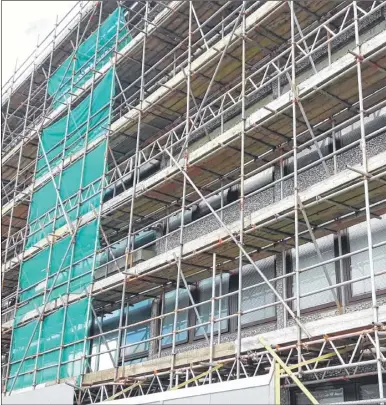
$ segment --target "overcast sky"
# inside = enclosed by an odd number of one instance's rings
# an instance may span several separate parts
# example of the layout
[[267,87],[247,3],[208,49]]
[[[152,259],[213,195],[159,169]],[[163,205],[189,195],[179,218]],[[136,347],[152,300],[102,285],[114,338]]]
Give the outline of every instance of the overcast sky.
[[15,66],[16,58],[19,65],[26,59],[35,48],[38,40],[42,41],[53,28],[56,21],[56,14],[61,18],[66,14],[77,1],[2,1],[2,17],[2,85],[12,76]]

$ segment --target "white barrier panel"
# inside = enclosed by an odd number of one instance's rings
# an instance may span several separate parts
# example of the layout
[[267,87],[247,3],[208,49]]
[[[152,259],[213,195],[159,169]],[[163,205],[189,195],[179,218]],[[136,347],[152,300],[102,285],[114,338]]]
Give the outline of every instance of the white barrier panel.
[[34,390],[24,391],[25,392],[11,394],[11,396],[2,396],[2,404],[7,404],[22,405],[26,404],[39,405],[53,404],[72,405],[74,402],[74,388],[69,386],[65,384],[59,384],[47,387],[38,388]]
[[266,375],[231,381],[196,387],[184,388],[174,391],[169,391],[153,394],[103,402],[112,405],[135,404],[162,404],[166,405],[179,404],[248,404],[261,405],[274,404],[274,378],[272,378],[273,372]]

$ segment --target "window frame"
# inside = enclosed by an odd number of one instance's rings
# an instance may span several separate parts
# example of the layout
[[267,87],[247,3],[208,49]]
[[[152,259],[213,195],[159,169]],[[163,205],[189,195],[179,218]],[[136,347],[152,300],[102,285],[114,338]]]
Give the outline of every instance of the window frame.
[[[310,386],[310,388],[329,388],[336,389],[343,388],[343,392],[344,402],[361,400],[360,390],[361,386],[364,386],[378,383],[376,373],[372,376],[366,376],[359,378],[355,380],[347,381],[333,381],[319,384],[319,385]],[[302,391],[297,387],[291,388],[289,393],[290,399],[291,404],[297,405],[296,398],[296,394]]]
[[[351,283],[346,287],[346,292],[347,302],[350,304],[367,301],[372,298],[371,292],[355,295],[353,293],[353,284],[355,283]],[[344,230],[344,238],[342,237],[342,245],[343,253],[351,253],[350,238],[350,228],[360,224],[362,224],[366,221],[362,221],[349,227]],[[346,281],[350,281],[352,278],[351,263],[353,256],[349,256],[343,260],[344,271],[343,273]],[[386,295],[386,288],[375,291],[379,295]],[[367,246],[367,240],[366,243]]]
[[[274,322],[276,322],[277,318],[277,305],[275,305],[275,315],[271,317],[265,318],[258,320],[252,321],[241,325],[241,329],[246,329],[255,326],[262,325]],[[237,291],[239,285],[238,270],[237,273],[230,275],[230,281],[229,292]],[[235,309],[232,313],[237,313],[238,309],[238,293],[231,296],[232,307],[229,304],[229,308]],[[273,277],[276,278],[277,274],[277,260],[276,255],[271,255],[274,257],[273,262]],[[231,322],[232,329],[231,327],[231,332],[237,332],[237,316],[230,319],[235,321]],[[276,281],[272,283],[276,289]],[[268,259],[272,256],[270,256],[265,259]]]
[[[205,334],[197,336],[195,331],[200,327],[196,327],[189,330],[189,344],[200,340],[205,339]],[[197,284],[192,292],[193,298],[196,304],[200,303],[200,290],[197,282]],[[195,312],[193,308],[190,311],[191,315],[190,317],[191,325],[189,326],[196,326],[198,323],[198,319]],[[230,317],[226,321],[226,327],[220,329],[220,334],[226,334],[231,332],[230,323]],[[228,297],[227,316],[231,314],[230,308],[231,302],[230,297]],[[231,275],[228,273],[222,273],[224,274],[229,274],[228,283],[228,292],[230,292],[230,283]],[[218,331],[216,327],[212,336],[218,336]],[[207,277],[199,281],[201,281],[212,277]],[[196,307],[198,311],[199,311],[199,307]],[[206,333],[209,335],[210,331]]]
[[[143,359],[145,362],[149,357],[150,352],[151,348],[151,341],[147,342],[149,347],[147,349],[137,353],[131,354],[126,355],[125,351],[130,348],[126,347],[121,349],[118,357],[118,364],[120,362],[127,365],[127,362],[139,359]],[[125,320],[124,324],[125,328],[122,334],[121,339],[120,345],[126,345],[127,331],[130,330],[128,323],[128,319],[130,308],[130,304],[126,302],[125,309]],[[149,300],[150,304],[150,311],[151,313],[151,308],[153,304],[153,300],[149,298],[148,299],[140,301],[133,303],[135,304]],[[148,325],[150,333],[151,338],[152,323],[151,316],[150,316]],[[142,343],[137,343],[140,344]],[[130,346],[133,347],[135,346]]]
[[[308,308],[300,309],[300,314],[307,314],[329,309],[336,307],[336,302],[332,299],[330,302],[313,306]],[[294,261],[292,253],[293,248],[288,250],[286,254],[286,273],[288,274],[295,271],[294,266]],[[292,279],[296,276],[294,275],[290,277],[286,277],[287,298],[292,298],[294,295],[294,291]],[[342,281],[340,277],[340,259],[334,261],[334,268],[336,280],[336,284],[338,284]],[[336,235],[330,234],[325,236],[333,236],[333,250],[335,259],[339,256],[339,252],[338,241]],[[340,287],[336,287],[338,299],[342,303],[341,289]],[[290,308],[295,311],[295,300],[291,300],[289,303]],[[300,247],[308,243],[313,244],[312,240],[311,242],[307,242],[299,246]],[[317,241],[320,239],[322,238],[318,238]]]
[[[92,368],[92,359],[95,358],[95,372],[100,372],[100,358],[102,354],[100,354],[102,344],[105,344],[105,339],[111,334],[116,333],[116,337],[115,337],[117,344],[115,348],[110,354],[114,357],[114,351],[118,350],[118,340],[119,332],[113,332],[119,325],[119,320],[120,314],[117,319],[112,321],[112,326],[107,323],[107,329],[106,326],[106,321],[105,317],[113,313],[119,309],[117,309],[110,311],[103,312],[97,316],[100,325],[105,338],[101,336],[94,337],[94,335],[98,335],[100,333],[97,321],[94,314],[92,316],[92,320],[90,329],[91,337],[91,343],[89,346],[88,354],[94,356],[90,358],[90,362],[87,363],[87,368],[90,369]],[[92,351],[94,342],[96,342],[96,346],[97,350],[94,354]],[[121,357],[118,358],[121,360]]]
[[[157,308],[158,314],[161,315],[162,303],[162,302],[165,298],[165,294],[175,291],[177,289],[173,289],[169,291],[168,291],[162,296],[160,297]],[[173,343],[169,343],[163,344],[162,342],[162,338],[161,336],[158,342],[157,342],[161,350],[170,349],[173,345]],[[190,336],[191,330],[187,330],[187,337],[184,339],[180,341],[176,341],[176,345],[186,344],[190,342]],[[187,315],[187,327],[191,326],[190,321],[191,323],[191,316],[190,314],[193,308],[189,308],[189,309],[185,311]],[[162,331],[161,322],[158,322],[157,329],[158,335],[162,335]],[[188,298],[188,306],[190,306],[191,305],[189,296]],[[187,290],[184,288],[180,287],[180,289],[182,289]],[[191,294],[193,295],[191,290]]]

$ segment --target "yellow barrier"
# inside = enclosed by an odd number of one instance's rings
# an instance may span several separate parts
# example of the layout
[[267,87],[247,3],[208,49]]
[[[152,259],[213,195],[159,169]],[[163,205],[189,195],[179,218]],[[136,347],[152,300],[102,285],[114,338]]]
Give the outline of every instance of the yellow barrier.
[[[310,401],[312,404],[317,405],[318,401],[316,400],[312,394],[296,376],[291,370],[282,360],[272,348],[272,347],[267,344],[264,339],[260,335],[259,340],[260,342],[265,348],[272,356],[275,360],[284,370],[291,378],[294,382],[301,390]],[[280,383],[279,386],[280,388]]]

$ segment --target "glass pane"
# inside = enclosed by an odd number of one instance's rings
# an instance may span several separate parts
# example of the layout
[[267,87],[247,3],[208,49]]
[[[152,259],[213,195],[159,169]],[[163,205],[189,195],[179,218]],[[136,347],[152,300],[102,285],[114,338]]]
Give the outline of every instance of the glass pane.
[[[344,397],[343,388],[332,388],[321,389],[309,389],[317,401],[321,404],[330,404],[338,402],[344,402]],[[306,405],[311,404],[308,398],[302,393],[296,393],[296,405]]]
[[[350,251],[352,252],[360,249],[367,248],[368,244],[367,235],[367,227],[366,223],[362,223],[349,228],[349,237]],[[351,277],[356,278],[370,275],[369,260],[368,250],[351,256]],[[386,241],[386,214],[380,219],[371,219],[371,226],[373,241],[373,245]],[[386,245],[384,245],[373,249],[373,256],[374,270],[375,274],[386,270]],[[370,278],[352,284],[352,294],[356,296],[371,292],[371,282]],[[386,273],[375,278],[376,284],[376,288],[379,290],[386,288]]]
[[[275,301],[275,296],[269,287],[265,284],[250,288],[242,292],[242,311],[252,309]],[[273,317],[275,316],[275,306],[262,309],[242,315],[241,319],[242,325],[245,325],[254,322]],[[262,279],[254,267],[248,266],[243,272],[242,282],[243,288],[256,285],[262,282]],[[275,262],[274,258],[272,257],[260,261],[256,263],[268,279],[274,278]]]
[[[322,266],[319,266],[312,269],[300,273],[300,294],[304,294],[308,292],[315,291],[322,288],[328,287],[329,283],[326,277]],[[321,262],[320,261],[313,243],[308,243],[299,247],[299,270]],[[333,295],[331,290],[313,294],[309,296],[300,299],[300,309],[312,308],[313,307],[329,303],[334,301]],[[323,260],[328,260],[334,258],[334,244],[332,234],[316,240],[322,254]],[[332,283],[336,283],[335,263],[333,262],[325,265]],[[293,291],[294,297],[296,294],[296,280],[294,275],[292,278]],[[293,269],[295,272],[295,248],[292,251],[292,257]],[[296,301],[294,301],[294,308],[296,308]]]
[[[96,354],[100,352],[99,346],[99,342],[100,338],[96,338],[92,340],[91,345],[91,354]],[[98,371],[98,357],[100,356],[94,356],[90,358],[90,371],[93,372]]]
[[[165,293],[164,313],[174,312],[175,308],[175,303],[176,291],[171,291],[166,294]],[[162,322],[162,334],[170,333],[173,332],[174,320],[174,315],[172,314],[165,317]],[[178,308],[180,309],[189,306],[189,297],[188,292],[184,289],[180,289],[179,291]],[[178,313],[177,318],[177,328],[178,330],[186,328],[188,324],[188,310]],[[188,331],[184,331],[176,334],[176,342],[183,342],[187,340],[188,336]],[[173,338],[174,336],[170,335],[162,338],[162,345],[172,344]]]
[[[359,392],[360,398],[358,399],[363,400],[374,399],[379,398],[379,385],[377,384],[367,384],[365,385],[361,385],[359,388]],[[383,389],[385,393],[386,391],[386,382],[384,385],[383,383]]]
[[[125,356],[133,356],[148,350],[149,346],[149,342],[144,342],[142,341],[150,338],[150,322],[148,322],[126,330],[125,339],[126,344],[137,343],[134,345],[130,346],[125,349]],[[151,300],[147,300],[135,304],[129,307],[128,316],[128,325],[134,324],[144,320],[150,320],[151,316]]]
[[111,350],[110,354],[108,353],[101,354],[99,357],[99,365],[98,370],[102,370],[109,369],[114,367],[113,364],[112,359],[115,359],[116,352],[112,349],[116,349],[117,341],[117,332],[115,332],[105,336],[105,339],[101,338],[100,339],[100,352]]
[[[212,296],[212,278],[210,278],[200,281],[198,285],[199,293],[199,302],[209,300]],[[215,291],[215,296],[223,295],[229,292],[229,274],[217,275],[215,281],[216,282]],[[223,299],[219,299],[215,301],[215,318],[223,317],[228,315],[228,297]],[[211,308],[211,303],[209,302],[197,307],[197,308],[201,318],[201,322],[197,318],[196,322],[199,323],[208,322],[210,320]],[[195,331],[195,336],[203,336],[205,331],[210,334],[210,325],[199,326]],[[221,330],[226,330],[228,325],[228,320],[224,320],[219,323],[216,323],[214,329],[215,333],[221,326]]]

